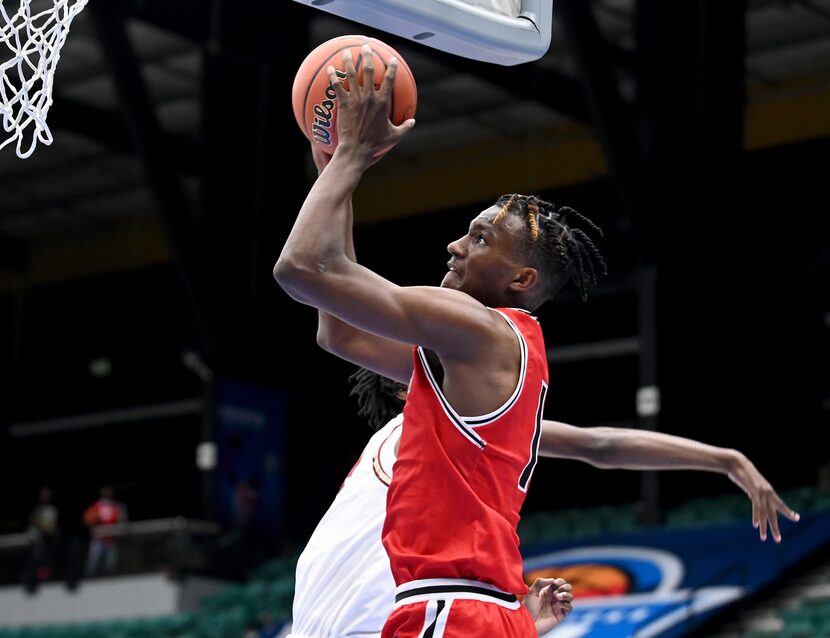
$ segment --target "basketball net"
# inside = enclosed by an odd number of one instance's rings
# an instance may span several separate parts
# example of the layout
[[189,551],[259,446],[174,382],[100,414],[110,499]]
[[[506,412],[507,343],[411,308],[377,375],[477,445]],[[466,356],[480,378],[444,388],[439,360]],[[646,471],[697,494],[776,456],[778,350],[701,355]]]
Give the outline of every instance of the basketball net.
[[66,40],[72,20],[87,4],[88,0],[47,0],[53,5],[34,14],[29,0],[13,0],[19,5],[14,13],[7,11],[4,0],[0,0],[0,58],[8,50],[10,57],[0,65],[0,110],[4,132],[9,135],[0,145],[0,149],[10,144],[16,144],[17,155],[21,158],[28,158],[33,152],[38,141],[49,146],[53,140],[50,130],[46,123],[47,114],[52,102],[52,92],[54,73],[60,57],[60,51]]

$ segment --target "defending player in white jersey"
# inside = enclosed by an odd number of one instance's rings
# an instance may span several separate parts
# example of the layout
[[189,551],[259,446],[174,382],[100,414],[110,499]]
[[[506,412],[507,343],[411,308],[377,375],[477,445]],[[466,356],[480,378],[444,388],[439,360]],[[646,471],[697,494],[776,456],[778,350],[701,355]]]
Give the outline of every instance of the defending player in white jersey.
[[[377,638],[394,604],[394,584],[387,555],[381,543],[381,532],[386,512],[386,491],[390,482],[402,427],[402,410],[406,391],[403,385],[362,369],[351,377],[362,415],[378,430],[371,438],[331,506],[318,525],[298,562],[291,638]],[[750,461],[739,452],[706,445],[687,439],[658,433],[618,428],[580,428],[552,421],[544,421],[539,453],[543,456],[578,459],[600,468],[651,469],[692,469],[724,473],[746,493],[752,502],[753,523],[764,540],[770,528],[776,541],[780,540],[777,513],[796,521],[799,516],[788,508]],[[566,594],[541,605],[538,596],[543,583],[537,581],[523,602],[530,607],[540,636],[549,631],[571,610],[570,586],[557,583],[557,593]],[[325,330],[324,317],[320,329]]]
[[[393,606],[395,585],[386,553],[381,543],[381,532],[386,512],[386,493],[391,480],[403,419],[401,411],[406,393],[405,386],[361,369],[352,378],[361,408],[360,413],[368,418],[373,427],[379,427],[391,416],[390,420],[373,435],[334,500],[312,535],[298,562],[291,638],[377,638]],[[546,634],[571,611],[571,586],[561,579],[539,579],[533,585],[523,601],[534,619],[539,636]]]

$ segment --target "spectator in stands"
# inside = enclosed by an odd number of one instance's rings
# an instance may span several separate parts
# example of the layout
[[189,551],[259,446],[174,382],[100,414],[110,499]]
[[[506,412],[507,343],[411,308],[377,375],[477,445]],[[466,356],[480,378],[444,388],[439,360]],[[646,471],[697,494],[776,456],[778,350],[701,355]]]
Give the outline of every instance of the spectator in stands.
[[113,491],[110,486],[102,486],[100,493],[100,498],[84,511],[83,518],[84,524],[89,528],[91,537],[85,572],[87,576],[96,575],[102,565],[104,573],[112,573],[117,569],[119,552],[117,539],[106,533],[106,527],[126,522],[127,518],[125,507],[114,500]]
[[232,518],[234,526],[239,532],[240,542],[239,566],[246,571],[261,562],[264,558],[266,542],[258,515],[260,504],[260,491],[262,482],[259,477],[255,476],[249,479],[241,478],[236,481],[231,505],[232,509]]
[[55,567],[55,560],[58,538],[58,523],[59,513],[57,507],[53,504],[51,490],[47,485],[40,489],[37,503],[30,513],[28,532],[31,539],[32,552],[24,573],[23,580],[28,589],[33,590],[38,583],[45,581],[52,577]]

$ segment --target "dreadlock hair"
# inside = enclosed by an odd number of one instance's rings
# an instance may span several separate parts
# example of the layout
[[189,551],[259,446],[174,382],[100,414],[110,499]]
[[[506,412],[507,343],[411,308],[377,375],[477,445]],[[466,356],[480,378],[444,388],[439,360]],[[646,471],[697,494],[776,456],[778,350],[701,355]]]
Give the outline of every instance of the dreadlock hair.
[[587,299],[587,292],[596,285],[598,275],[607,273],[606,262],[589,235],[575,223],[602,238],[602,231],[596,224],[570,207],[563,206],[557,209],[553,204],[533,196],[514,194],[500,196],[495,205],[500,208],[492,223],[498,224],[506,214],[512,214],[525,219],[528,230],[526,241],[518,248],[525,254],[529,255],[532,263],[545,277],[545,286],[540,304],[553,296],[570,280],[575,284],[583,301]]
[[397,396],[401,391],[406,392],[407,388],[404,384],[392,380],[361,367],[348,378],[353,386],[349,396],[356,396],[359,408],[358,414],[367,419],[371,428],[377,431],[391,419],[402,411],[405,401]]

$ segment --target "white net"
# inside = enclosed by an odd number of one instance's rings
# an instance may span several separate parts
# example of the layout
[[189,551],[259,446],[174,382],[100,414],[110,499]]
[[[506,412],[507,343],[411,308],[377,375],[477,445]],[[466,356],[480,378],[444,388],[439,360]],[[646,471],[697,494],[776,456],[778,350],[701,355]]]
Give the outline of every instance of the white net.
[[25,159],[31,155],[38,142],[48,145],[52,143],[52,135],[46,123],[47,114],[52,102],[52,89],[55,70],[60,57],[60,51],[66,39],[72,20],[86,5],[89,0],[50,0],[38,3],[27,0],[0,0],[0,66],[0,113],[7,138],[0,144],[0,148],[16,143],[17,156]]

